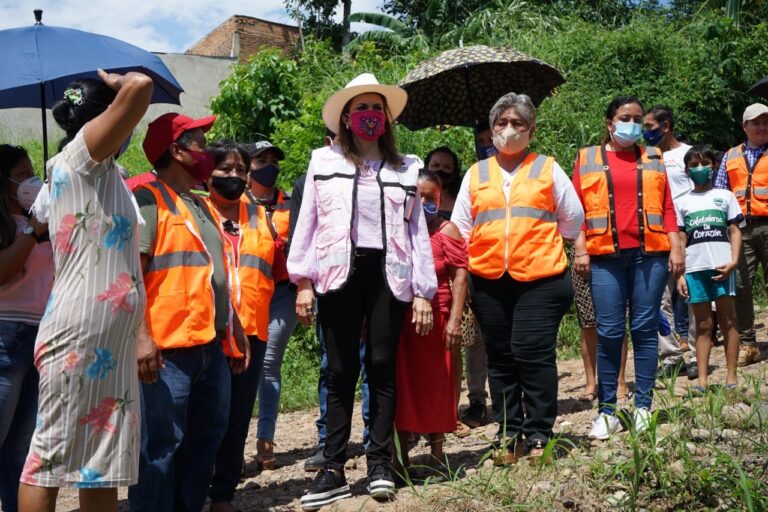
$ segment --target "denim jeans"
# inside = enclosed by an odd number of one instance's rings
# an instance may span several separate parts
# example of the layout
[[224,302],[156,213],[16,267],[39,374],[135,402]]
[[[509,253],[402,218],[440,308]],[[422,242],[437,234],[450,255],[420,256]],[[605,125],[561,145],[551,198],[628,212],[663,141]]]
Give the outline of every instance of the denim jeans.
[[34,365],[34,347],[38,326],[18,322],[0,321],[0,502],[4,511],[17,512],[17,496],[20,477],[35,426],[38,394],[38,373]]
[[130,487],[128,495],[131,512],[184,511],[200,512],[207,497],[217,451],[227,428],[229,416],[231,380],[229,367],[219,342],[213,342],[205,345],[163,351],[164,366],[159,373],[159,380],[152,384],[141,384],[141,446],[138,484]]
[[269,337],[264,358],[258,393],[259,407],[257,434],[258,439],[273,440],[278,412],[281,389],[281,367],[287,344],[293,332],[297,322],[295,311],[296,290],[287,280],[276,284],[274,294],[270,304],[270,320],[268,330]]
[[622,345],[625,332],[627,307],[629,307],[630,330],[633,344],[636,381],[635,405],[639,408],[650,408],[658,361],[658,346],[659,304],[668,279],[667,256],[644,256],[639,249],[623,250],[618,257],[591,260],[591,284],[597,322],[598,341],[597,354],[598,394],[601,413],[612,414],[616,408],[618,377],[620,366]]
[[[317,332],[321,353],[320,370],[320,374],[318,382],[318,397],[320,416],[316,421],[316,425],[318,430],[318,443],[322,448],[325,444],[327,429],[326,421],[327,417],[328,375],[328,360],[325,339],[318,324]],[[361,341],[360,350],[361,372],[362,414],[364,424],[363,437],[363,444],[367,449],[369,442],[369,422],[370,414],[368,382],[364,364],[365,354],[365,344]]]
[[236,487],[240,479],[244,457],[244,450],[259,384],[262,366],[267,343],[254,336],[250,336],[251,354],[250,364],[246,372],[238,375],[232,374],[231,379],[231,401],[228,427],[220,446],[216,457],[215,470],[211,484],[210,496],[213,503],[232,501]]

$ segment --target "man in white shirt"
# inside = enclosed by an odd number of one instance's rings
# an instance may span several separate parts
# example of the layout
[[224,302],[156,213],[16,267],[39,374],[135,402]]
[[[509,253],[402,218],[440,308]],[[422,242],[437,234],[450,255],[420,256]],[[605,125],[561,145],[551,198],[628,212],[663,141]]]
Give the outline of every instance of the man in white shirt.
[[[676,211],[678,200],[694,187],[685,171],[684,157],[691,146],[683,143],[676,138],[674,131],[675,121],[671,107],[658,105],[651,108],[644,117],[644,137],[647,144],[658,147],[662,152],[669,185]],[[663,363],[658,375],[668,378],[681,372],[685,364],[681,347],[694,346],[696,337],[692,311],[677,294],[674,280],[671,276],[662,298],[661,309],[673,330],[668,336],[659,335],[659,353]],[[686,372],[689,379],[695,379],[698,375],[695,350],[691,350],[691,362],[687,365]],[[674,332],[679,325],[683,328],[688,325],[688,342],[684,339],[680,340],[679,336],[685,336],[684,332]]]

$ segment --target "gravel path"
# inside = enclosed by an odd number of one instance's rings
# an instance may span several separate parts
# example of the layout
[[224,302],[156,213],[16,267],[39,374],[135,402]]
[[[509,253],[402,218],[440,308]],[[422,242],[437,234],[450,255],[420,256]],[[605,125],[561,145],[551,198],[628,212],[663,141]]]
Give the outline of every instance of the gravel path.
[[[256,452],[256,421],[252,421],[246,452],[247,476],[240,484],[234,502],[243,512],[270,511],[300,511],[299,498],[310,484],[313,474],[303,471],[303,462],[315,449],[317,408],[309,410],[281,414],[278,419],[276,439],[277,469],[256,474],[255,456]],[[585,437],[595,414],[594,404],[578,402],[577,397],[583,393],[583,368],[580,360],[559,362],[559,415],[554,431]],[[365,462],[362,445],[362,422],[358,403],[356,407],[346,475],[355,497],[322,509],[341,511],[374,510],[407,510],[407,496],[402,496],[395,505],[378,505],[367,497],[365,490]],[[464,466],[472,472],[488,449],[488,440],[495,435],[496,425],[490,424],[474,430],[467,438],[458,438],[449,434],[445,447],[452,467]],[[717,348],[712,353],[711,364],[714,368],[710,383],[723,383],[725,379],[725,362],[722,348]],[[58,510],[77,511],[77,492],[63,488],[58,499]],[[768,352],[768,344],[761,344],[765,360],[742,370],[751,374],[766,375]],[[425,457],[429,450],[423,440],[411,452],[414,464],[419,462],[418,454]],[[674,395],[684,395],[689,382],[684,376],[676,381]],[[627,367],[627,379],[632,387],[634,375],[631,352]],[[126,489],[120,489],[120,511],[127,510]],[[461,409],[467,405],[466,391],[463,387]],[[758,333],[759,339],[766,339],[765,329]],[[658,389],[656,393],[668,393]]]

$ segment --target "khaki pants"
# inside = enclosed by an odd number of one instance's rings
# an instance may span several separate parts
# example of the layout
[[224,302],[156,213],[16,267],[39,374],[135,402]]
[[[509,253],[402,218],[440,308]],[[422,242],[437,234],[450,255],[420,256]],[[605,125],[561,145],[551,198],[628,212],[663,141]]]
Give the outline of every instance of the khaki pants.
[[[755,284],[755,277],[758,265],[762,266],[764,274],[768,269],[768,221],[751,222],[742,232],[743,242],[737,277],[737,290],[735,303],[740,343],[746,345],[752,345],[756,344],[755,332],[753,328],[754,320],[754,310],[752,289]],[[757,284],[765,287],[765,282]]]

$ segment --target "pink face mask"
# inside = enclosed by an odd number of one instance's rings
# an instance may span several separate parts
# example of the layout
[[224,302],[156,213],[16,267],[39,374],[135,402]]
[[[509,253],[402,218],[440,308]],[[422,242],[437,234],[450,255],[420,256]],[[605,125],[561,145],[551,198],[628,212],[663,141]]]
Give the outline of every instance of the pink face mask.
[[375,110],[366,110],[364,111],[358,111],[354,112],[349,115],[350,122],[349,126],[350,130],[363,140],[370,141],[376,140],[383,135],[386,129],[386,117],[384,112]]
[[213,158],[212,154],[206,151],[201,151],[187,150],[188,154],[193,158],[194,163],[190,165],[184,165],[185,169],[191,177],[197,181],[206,181],[211,176],[214,169]]

